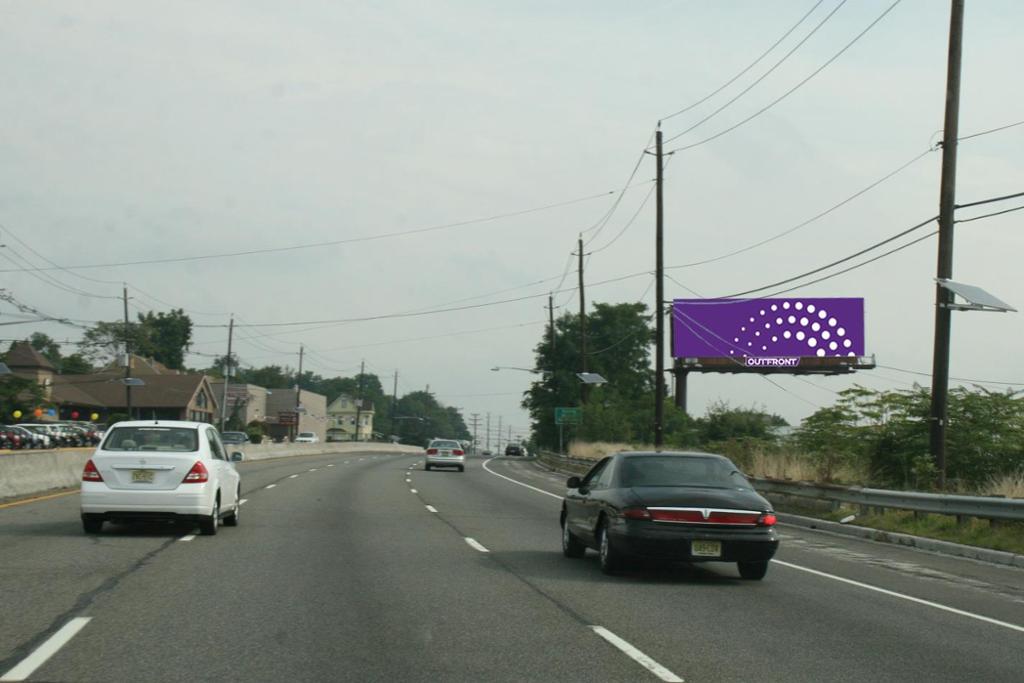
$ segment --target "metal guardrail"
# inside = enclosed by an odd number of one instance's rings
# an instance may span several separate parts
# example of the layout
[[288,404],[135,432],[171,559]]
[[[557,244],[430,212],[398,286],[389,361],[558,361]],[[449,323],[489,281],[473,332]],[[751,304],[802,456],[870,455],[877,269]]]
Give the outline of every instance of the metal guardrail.
[[938,494],[909,491],[898,491],[857,487],[847,487],[797,482],[750,478],[760,493],[771,493],[851,504],[868,507],[908,510],[913,512],[1012,521],[1024,521],[1024,499]]
[[[923,513],[1006,521],[1024,521],[1024,499],[938,494],[909,491],[900,491],[764,479],[750,477],[751,482],[760,493],[777,494],[831,502],[837,506],[842,503],[857,505],[863,508],[880,508],[904,510]],[[586,472],[596,462],[543,451],[537,455],[540,461],[551,468],[576,474]]]

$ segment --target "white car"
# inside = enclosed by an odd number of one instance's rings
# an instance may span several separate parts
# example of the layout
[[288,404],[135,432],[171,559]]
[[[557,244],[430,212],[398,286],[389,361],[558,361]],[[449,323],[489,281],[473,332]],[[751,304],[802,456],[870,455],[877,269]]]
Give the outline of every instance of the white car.
[[295,439],[295,443],[319,443],[319,438],[315,433],[311,432],[300,432]]
[[207,423],[159,420],[119,422],[109,428],[104,439],[84,468],[81,489],[81,515],[84,531],[90,534],[99,533],[105,521],[136,521],[159,520],[197,522],[203,535],[215,535],[221,522],[229,526],[237,526],[239,519],[240,497],[240,476],[234,464],[245,458],[241,452],[227,453],[215,428]]
[[464,471],[465,453],[462,446],[458,441],[439,439],[434,439],[427,445],[424,470],[429,471],[435,467],[456,467],[460,472]]

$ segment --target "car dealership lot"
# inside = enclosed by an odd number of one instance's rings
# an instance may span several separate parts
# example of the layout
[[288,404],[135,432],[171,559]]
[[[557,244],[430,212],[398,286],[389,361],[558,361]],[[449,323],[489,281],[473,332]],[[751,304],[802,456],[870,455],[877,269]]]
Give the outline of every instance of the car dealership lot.
[[242,464],[245,524],[216,538],[194,537],[190,528],[112,526],[99,538],[81,535],[74,495],[0,509],[0,595],[0,677],[12,670],[75,619],[90,619],[27,680],[185,680],[202,667],[203,677],[232,679],[365,680],[741,680],[1012,679],[1022,663],[1024,571],[784,527],[776,564],[763,582],[742,582],[733,565],[635,567],[616,577],[603,576],[592,551],[582,560],[566,560],[560,553],[558,518],[564,476],[540,473],[518,459],[467,459],[466,473],[422,470],[423,456],[347,452]]

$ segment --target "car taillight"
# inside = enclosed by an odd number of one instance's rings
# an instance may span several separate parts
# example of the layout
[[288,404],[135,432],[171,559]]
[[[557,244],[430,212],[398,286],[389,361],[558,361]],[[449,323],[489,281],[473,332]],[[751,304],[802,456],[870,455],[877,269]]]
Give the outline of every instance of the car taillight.
[[186,475],[182,482],[183,483],[204,483],[209,481],[209,474],[207,469],[201,461],[197,461]]
[[460,456],[464,455],[464,451],[462,450],[453,450],[452,453],[453,455]]
[[774,526],[777,522],[777,516],[773,513],[764,513],[759,517],[757,524],[760,526]]
[[83,481],[103,482],[103,478],[99,472],[91,459],[89,459],[84,467],[82,478]]
[[651,513],[646,507],[630,507],[622,510],[622,516],[627,519],[636,520],[648,520],[652,519]]
[[438,449],[434,448],[428,448],[426,452],[427,455],[435,455],[438,453]]

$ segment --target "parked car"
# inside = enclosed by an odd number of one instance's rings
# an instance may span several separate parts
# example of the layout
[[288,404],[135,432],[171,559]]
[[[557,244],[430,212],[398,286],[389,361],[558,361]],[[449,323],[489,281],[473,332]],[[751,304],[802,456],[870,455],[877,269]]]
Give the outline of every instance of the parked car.
[[31,431],[20,425],[10,425],[5,428],[21,437],[21,448],[45,449],[50,447],[50,440],[47,435]]
[[250,442],[248,435],[244,432],[232,431],[226,431],[220,434],[222,443],[226,445],[242,445]]
[[664,452],[624,452],[602,459],[583,477],[569,477],[561,514],[563,554],[571,558],[583,557],[587,547],[598,550],[602,571],[611,574],[622,568],[633,556],[692,562],[736,562],[742,579],[762,580],[779,543],[775,528],[776,516],[770,503],[756,492],[736,466],[724,456],[702,453]]
[[311,432],[300,432],[295,439],[294,443],[319,443],[319,438],[315,433]]
[[0,426],[0,449],[9,450],[14,450],[21,449],[23,446],[22,438],[13,430],[11,426]]
[[460,472],[464,471],[465,457],[465,452],[459,442],[454,440],[434,439],[427,445],[424,468],[427,472],[436,467],[456,467]]
[[197,522],[203,535],[215,535],[221,522],[229,526],[238,525],[240,508],[240,476],[234,465],[245,457],[239,452],[227,453],[215,427],[203,422],[162,421],[122,421],[109,429],[104,440],[84,467],[81,488],[81,517],[85,534],[99,533],[105,521],[137,521],[160,520]]

